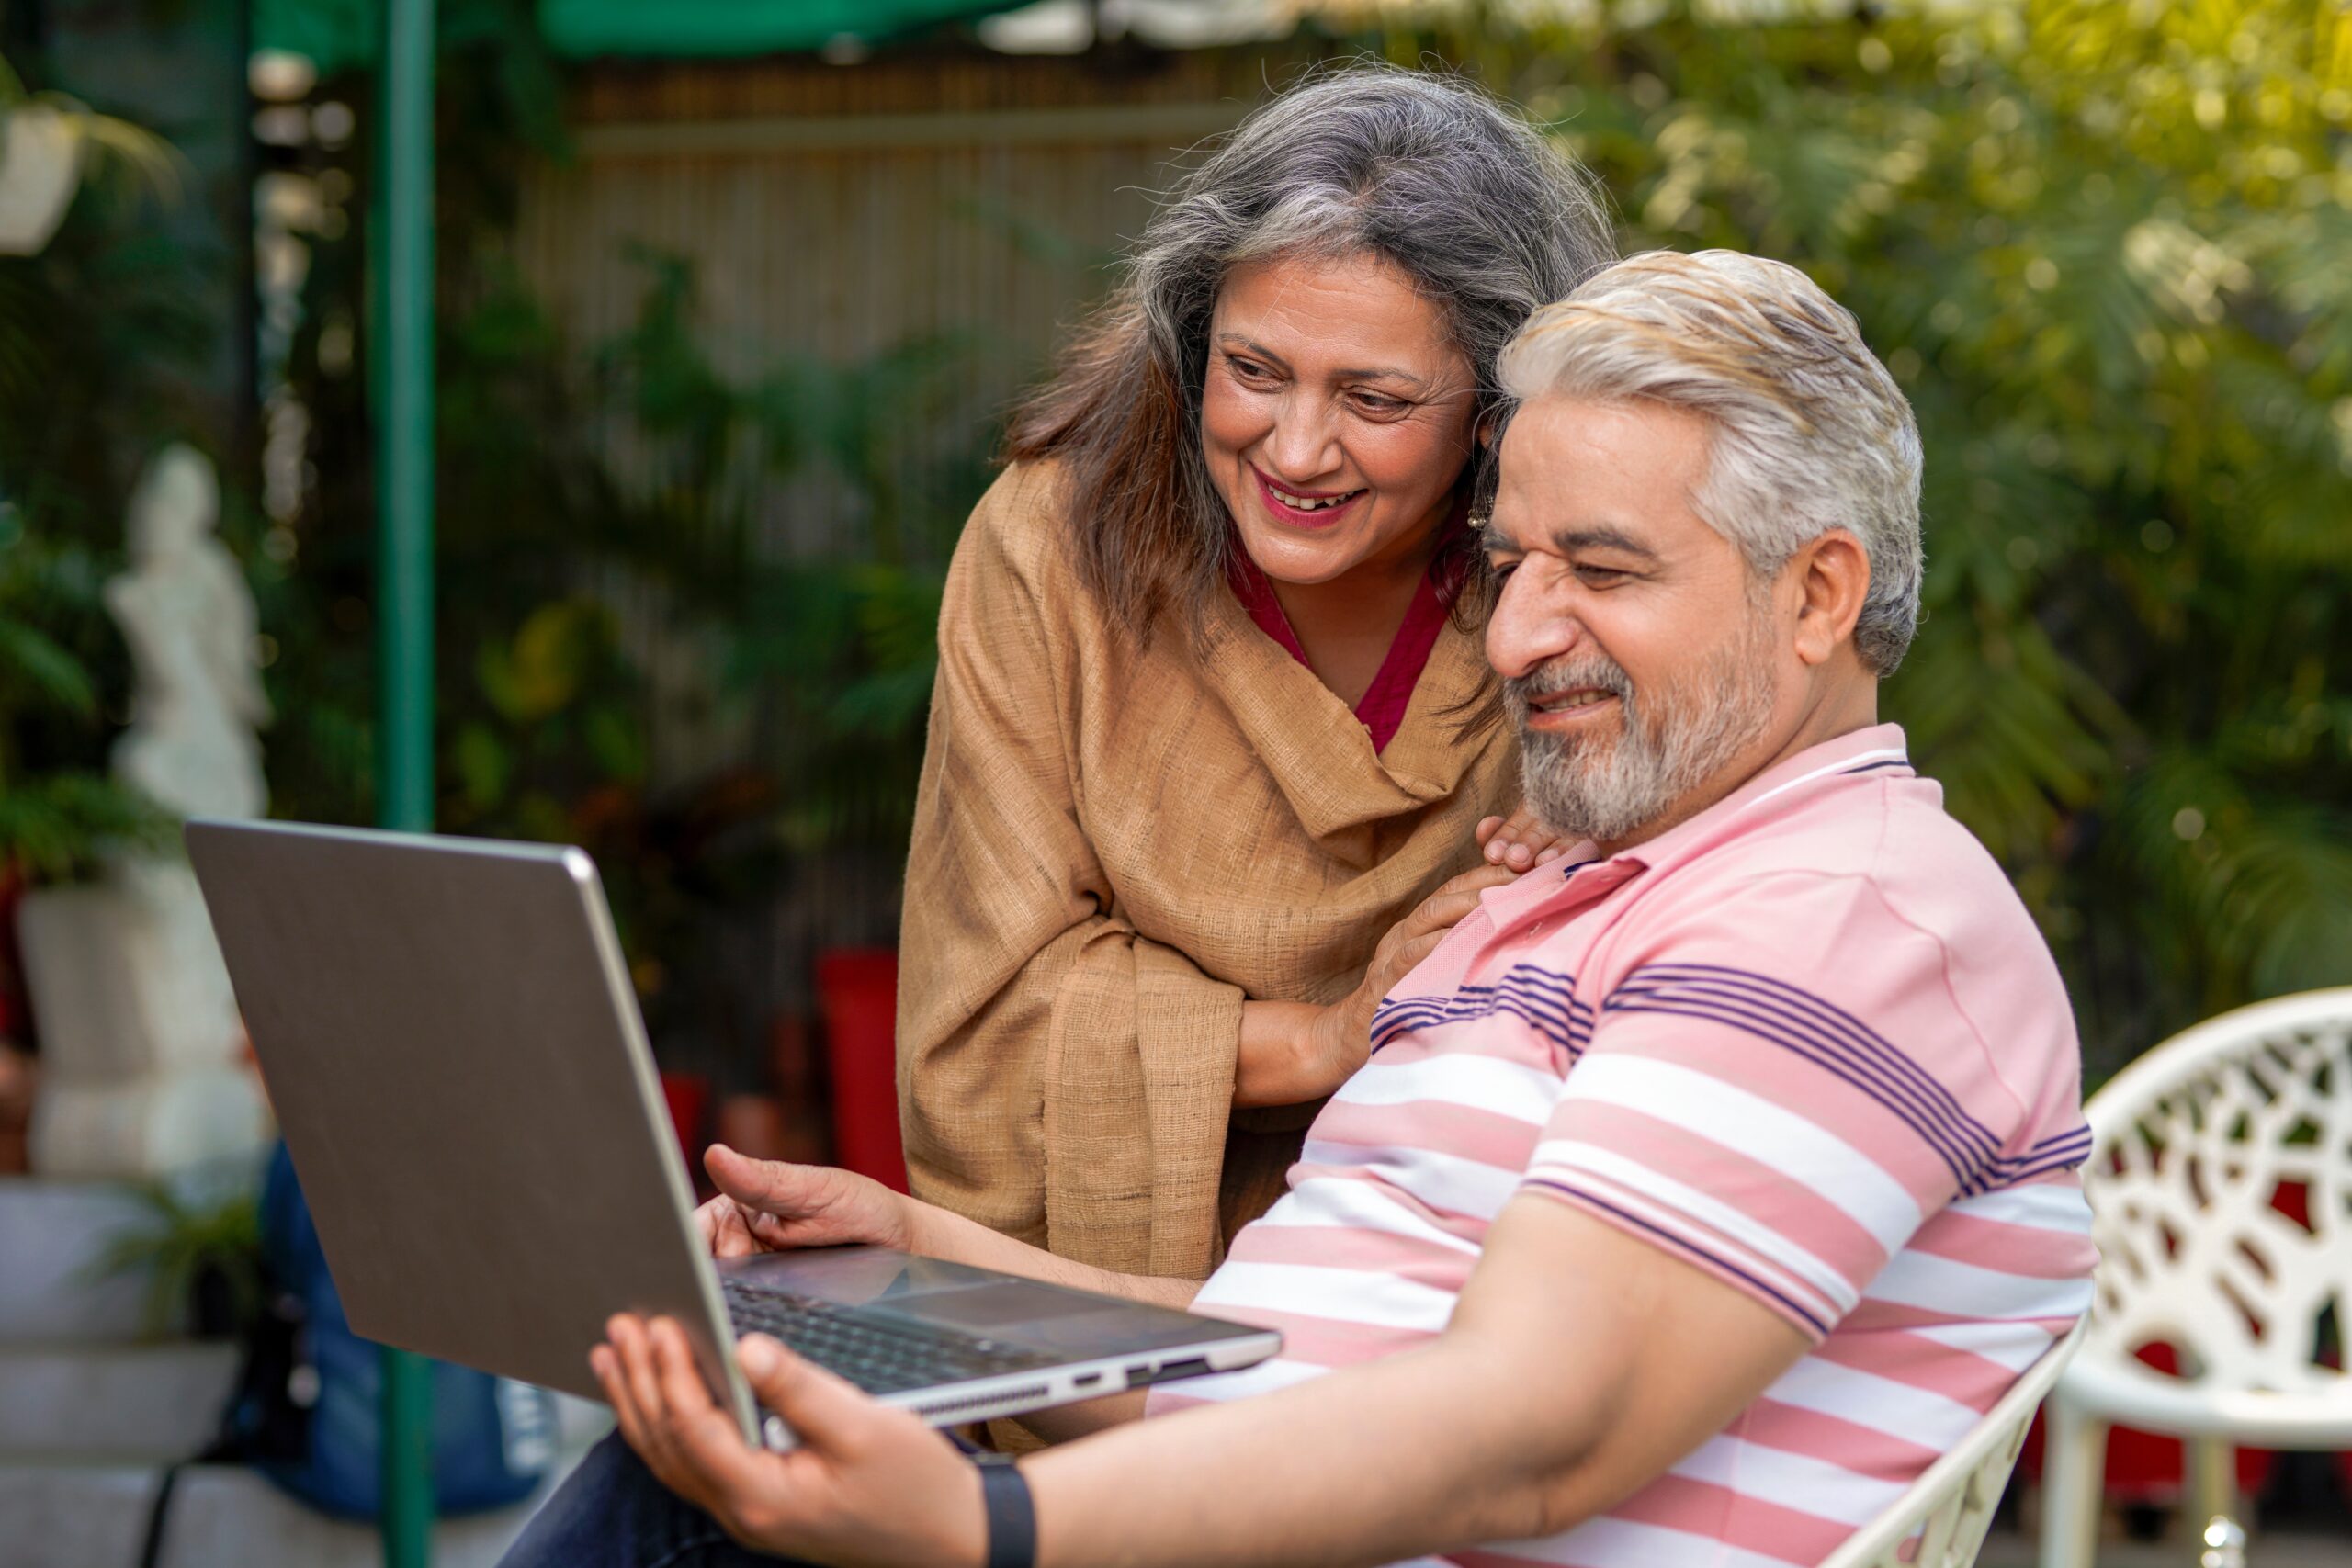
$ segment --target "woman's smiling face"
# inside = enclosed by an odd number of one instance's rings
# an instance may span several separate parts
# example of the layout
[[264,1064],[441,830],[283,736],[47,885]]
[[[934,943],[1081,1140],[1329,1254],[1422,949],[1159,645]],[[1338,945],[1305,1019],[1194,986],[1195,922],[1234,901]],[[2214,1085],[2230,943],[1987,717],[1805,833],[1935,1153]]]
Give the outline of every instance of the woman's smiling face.
[[1249,556],[1271,580],[1302,586],[1329,583],[1364,567],[1379,571],[1424,554],[1434,531],[1449,520],[1455,483],[1473,449],[1476,385],[1471,365],[1452,341],[1440,310],[1419,294],[1395,265],[1368,254],[1337,259],[1291,258],[1238,265],[1226,276],[1214,312],[1201,419],[1204,455]]

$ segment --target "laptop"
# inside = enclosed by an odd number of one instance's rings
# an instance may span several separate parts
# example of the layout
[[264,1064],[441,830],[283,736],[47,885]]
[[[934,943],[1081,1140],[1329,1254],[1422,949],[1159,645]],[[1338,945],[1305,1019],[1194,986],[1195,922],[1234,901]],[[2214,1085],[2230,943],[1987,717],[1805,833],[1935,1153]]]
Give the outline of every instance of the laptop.
[[762,1329],[879,1398],[937,1425],[978,1421],[1261,1361],[1281,1347],[1279,1333],[883,1248],[841,1247],[714,1261],[692,1219],[693,1195],[595,867],[580,849],[281,824],[195,819],[185,835],[259,1064],[353,1330],[378,1341],[519,1380],[601,1399],[586,1359],[615,1312],[671,1315],[683,1325],[708,1384],[752,1444],[792,1446],[782,1421],[757,1409],[730,1352],[737,1334]]

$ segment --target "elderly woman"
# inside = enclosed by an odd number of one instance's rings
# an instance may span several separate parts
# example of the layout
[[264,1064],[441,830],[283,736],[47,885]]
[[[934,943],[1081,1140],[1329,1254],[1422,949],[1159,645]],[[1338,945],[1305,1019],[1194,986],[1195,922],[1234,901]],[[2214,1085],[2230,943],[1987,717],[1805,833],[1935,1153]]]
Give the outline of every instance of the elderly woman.
[[940,665],[906,889],[899,1022],[902,1122],[915,1194],[1069,1258],[1114,1269],[1203,1278],[1232,1233],[1277,1197],[1314,1102],[1366,1056],[1373,1003],[1491,883],[1550,851],[1518,818],[1519,762],[1476,635],[1487,604],[1469,513],[1498,412],[1495,356],[1528,315],[1612,259],[1605,216],[1587,176],[1504,108],[1466,85],[1427,74],[1361,67],[1323,75],[1259,108],[1156,211],[1126,278],[1012,426],[1010,467],[980,503],[956,552],[940,626]]

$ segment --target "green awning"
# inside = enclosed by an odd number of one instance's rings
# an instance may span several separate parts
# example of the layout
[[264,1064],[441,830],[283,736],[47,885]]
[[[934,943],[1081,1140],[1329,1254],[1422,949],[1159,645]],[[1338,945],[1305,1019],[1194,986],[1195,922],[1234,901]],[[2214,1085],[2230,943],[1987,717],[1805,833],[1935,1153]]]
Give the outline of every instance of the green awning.
[[566,57],[618,56],[713,57],[813,50],[844,36],[870,44],[937,25],[1018,8],[1014,0],[538,0],[541,30],[552,51]]
[[[1019,0],[537,0],[540,34],[552,52],[564,57],[729,57],[815,50],[843,37],[876,44],[931,27],[1017,8]],[[254,47],[288,51],[309,57],[322,74],[374,62],[380,26],[379,0],[252,0]],[[440,0],[443,42],[497,30],[502,21],[480,0]]]
[[283,51],[309,58],[322,77],[348,68],[371,65],[378,57],[382,26],[379,0],[252,0],[252,33],[254,49]]

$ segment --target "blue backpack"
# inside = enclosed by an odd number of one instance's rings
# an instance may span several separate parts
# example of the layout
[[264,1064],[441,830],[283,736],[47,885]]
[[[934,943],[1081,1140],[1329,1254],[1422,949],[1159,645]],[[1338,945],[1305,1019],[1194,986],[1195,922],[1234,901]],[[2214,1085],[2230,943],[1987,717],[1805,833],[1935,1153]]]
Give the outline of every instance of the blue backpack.
[[[259,1226],[268,1304],[224,1427],[221,1456],[245,1459],[283,1489],[328,1514],[373,1520],[380,1512],[381,1348],[350,1330],[286,1146],[281,1142],[273,1152],[262,1192]],[[526,1498],[545,1478],[558,1457],[553,1401],[544,1390],[469,1369],[432,1363],[434,1414],[431,1450],[436,1509],[444,1517],[494,1508]]]

